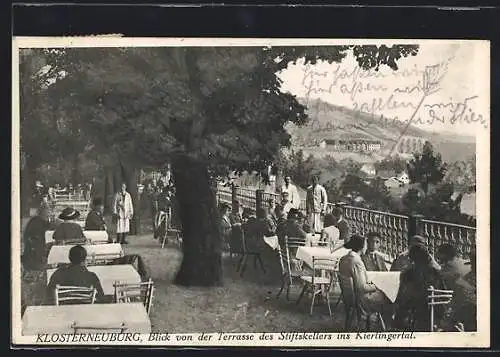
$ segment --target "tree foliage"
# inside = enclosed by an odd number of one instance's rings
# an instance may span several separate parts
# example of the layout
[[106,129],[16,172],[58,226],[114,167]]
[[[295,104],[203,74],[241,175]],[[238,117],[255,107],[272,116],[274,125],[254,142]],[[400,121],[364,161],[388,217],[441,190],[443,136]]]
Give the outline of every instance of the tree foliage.
[[426,195],[429,189],[429,185],[441,182],[445,175],[447,168],[446,164],[443,162],[440,154],[434,152],[432,144],[427,141],[423,147],[422,153],[415,153],[413,159],[411,159],[407,166],[408,173],[411,183],[416,183],[420,184]]
[[[274,161],[282,148],[290,146],[290,136],[283,127],[289,122],[302,126],[307,120],[306,109],[292,94],[281,92],[281,82],[276,73],[302,58],[306,65],[314,65],[317,61],[340,62],[351,50],[361,68],[368,69],[386,65],[396,71],[399,58],[417,54],[418,46],[407,45],[383,46],[364,46],[256,47],[69,48],[62,50],[43,50],[44,60],[50,74],[43,91],[30,90],[28,82],[22,83],[26,90],[21,100],[30,103],[21,115],[47,130],[48,136],[56,126],[60,136],[75,139],[82,145],[69,141],[54,141],[60,156],[68,150],[72,153],[79,152],[89,145],[102,164],[125,163],[129,166],[164,167],[170,160],[179,196],[181,218],[185,237],[184,258],[177,281],[184,284],[214,284],[221,281],[220,256],[216,242],[219,238],[215,199],[210,188],[210,181],[231,172],[256,171],[261,172]],[[34,113],[47,105],[47,121],[41,120]],[[29,154],[35,154],[39,146],[23,148]],[[307,167],[300,175],[300,181],[307,181]],[[36,141],[24,140],[26,146]],[[307,164],[309,159],[297,158]]]

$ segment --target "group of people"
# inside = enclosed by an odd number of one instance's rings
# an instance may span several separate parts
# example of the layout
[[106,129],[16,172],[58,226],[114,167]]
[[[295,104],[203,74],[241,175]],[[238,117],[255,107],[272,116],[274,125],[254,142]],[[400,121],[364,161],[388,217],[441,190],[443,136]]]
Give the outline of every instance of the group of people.
[[155,185],[151,182],[147,183],[145,189],[142,193],[140,199],[141,213],[143,217],[151,220],[151,225],[153,229],[155,239],[156,239],[164,235],[168,224],[174,219],[176,222],[176,214],[174,197],[175,191],[172,184],[165,185],[163,181],[159,181],[157,185]]
[[[85,219],[83,227],[77,222],[80,217],[80,212],[71,207],[65,207],[58,216],[58,221],[51,221],[49,218],[49,211],[47,207],[42,204],[38,207],[36,212],[29,220],[24,230],[23,239],[24,244],[23,263],[28,269],[36,270],[43,266],[44,262],[46,247],[45,236],[45,231],[54,230],[53,239],[56,244],[83,244],[87,241],[83,231],[106,231],[108,230],[104,217],[104,201],[99,197],[95,197],[92,202],[92,207]],[[113,205],[113,219],[116,226],[116,242],[123,244],[127,244],[126,236],[130,229],[130,220],[133,216],[134,210],[131,197],[127,190],[126,184],[121,184],[121,190],[115,194]],[[115,241],[111,236],[109,242]]]
[[412,329],[414,331],[430,331],[430,322],[428,302],[429,290],[431,286],[439,290],[453,290],[453,297],[450,306],[437,306],[435,312],[434,329],[450,331],[476,331],[476,264],[475,249],[471,249],[469,262],[461,259],[453,246],[447,243],[442,244],[437,250],[437,262],[431,255],[423,237],[416,235],[412,237],[409,249],[399,255],[392,263],[390,271],[401,271],[399,289],[395,304],[391,303],[384,293],[368,280],[367,271],[388,271],[386,263],[377,251],[382,236],[372,231],[366,238],[356,234],[343,246],[351,251],[339,261],[339,278],[343,293],[343,302],[354,306],[356,299],[364,316],[376,312],[380,313],[386,325],[396,330]]
[[[452,302],[447,308],[438,305],[435,310],[435,329],[476,331],[476,278],[475,249],[471,250],[468,263],[460,258],[455,247],[447,242],[438,247],[435,260],[428,248],[426,238],[416,235],[411,238],[408,249],[399,255],[391,262],[379,250],[384,238],[379,232],[370,232],[365,236],[352,234],[350,224],[344,219],[342,208],[336,207],[330,212],[326,211],[327,199],[326,194],[315,176],[307,192],[306,207],[306,216],[299,210],[300,198],[296,189],[287,176],[281,195],[281,201],[278,205],[273,199],[267,201],[265,207],[258,207],[255,213],[247,208],[243,209],[239,202],[234,202],[232,206],[224,203],[220,206],[223,250],[230,253],[240,253],[243,240],[247,251],[259,252],[269,248],[263,238],[267,236],[277,236],[280,247],[285,248],[285,237],[300,238],[306,242],[311,233],[318,233],[319,237],[315,243],[322,242],[329,247],[343,247],[351,251],[339,261],[339,276],[342,289],[344,302],[354,304],[355,298],[365,316],[378,311],[386,325],[397,330],[412,329],[416,331],[430,331],[430,320],[428,304],[428,288],[432,285],[435,289],[454,290]],[[367,271],[390,271],[401,271],[399,289],[396,301],[392,303],[382,291],[369,281]]]

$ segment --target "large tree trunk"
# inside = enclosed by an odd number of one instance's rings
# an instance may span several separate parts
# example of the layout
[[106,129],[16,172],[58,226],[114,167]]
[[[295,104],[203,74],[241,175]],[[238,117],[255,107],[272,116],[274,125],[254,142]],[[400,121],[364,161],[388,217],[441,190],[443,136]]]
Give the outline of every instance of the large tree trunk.
[[175,157],[172,163],[172,169],[183,234],[183,261],[175,279],[175,283],[184,286],[211,286],[222,285],[223,281],[221,238],[219,223],[219,213],[217,209],[215,193],[210,184],[209,174],[205,164],[186,156]]
[[34,160],[31,159],[29,155],[25,155],[25,163],[24,167],[21,172],[21,193],[20,197],[21,201],[21,214],[26,216],[29,214],[29,210],[33,205],[33,200],[34,188],[36,179],[37,171],[37,166]]

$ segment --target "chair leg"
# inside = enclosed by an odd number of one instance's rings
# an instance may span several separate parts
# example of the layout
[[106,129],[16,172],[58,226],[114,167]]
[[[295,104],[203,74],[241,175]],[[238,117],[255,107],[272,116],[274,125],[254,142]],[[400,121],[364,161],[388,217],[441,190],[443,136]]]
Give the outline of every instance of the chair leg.
[[317,295],[318,291],[314,289],[316,288],[313,285],[312,290],[312,295],[310,309],[310,314],[312,317],[314,304],[315,303],[315,299]]
[[329,312],[330,317],[332,316],[332,312],[330,304],[329,292],[326,292],[326,300]]
[[257,256],[257,257],[259,264],[264,274],[266,273],[266,271],[261,257],[259,253]]
[[290,296],[290,291],[291,285],[289,282],[287,285],[287,287],[286,300],[289,301],[290,299],[289,294]]
[[247,260],[247,256],[245,253],[243,260],[243,262],[240,273],[240,275],[242,278],[246,267]]
[[334,307],[335,310],[338,306],[342,298],[342,292],[339,296],[335,305],[335,309]]
[[297,298],[296,302],[297,306],[305,293],[308,287],[308,286],[309,285],[305,284],[301,291],[301,293],[300,293],[298,298]]
[[286,277],[283,277],[281,287],[279,291],[276,296],[277,300],[279,298],[284,289],[285,284],[286,280]]
[[237,272],[240,271],[240,270],[242,266],[243,261],[244,261],[245,256],[244,254],[242,255],[241,256],[237,265],[237,269],[236,270]]
[[377,315],[379,319],[381,325],[382,331],[386,331],[386,326],[383,318],[381,314],[382,313],[377,313]]

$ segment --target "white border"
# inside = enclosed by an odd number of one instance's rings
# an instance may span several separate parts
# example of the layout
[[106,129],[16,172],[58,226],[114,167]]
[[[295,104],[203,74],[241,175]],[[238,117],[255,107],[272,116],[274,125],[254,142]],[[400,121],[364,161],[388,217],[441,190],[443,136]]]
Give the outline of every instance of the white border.
[[[19,82],[18,49],[23,48],[66,47],[135,47],[184,46],[266,46],[317,45],[364,44],[419,44],[461,42],[475,42],[478,53],[484,57],[484,65],[477,69],[484,76],[490,77],[490,68],[489,41],[462,40],[372,39],[249,39],[233,38],[229,39],[213,38],[126,38],[119,35],[109,35],[78,37],[18,37],[13,39],[12,86],[13,119],[12,124],[12,216],[11,231],[14,232],[11,237],[12,247],[11,257],[12,267],[12,342],[19,345],[36,344],[36,336],[21,336],[20,295],[20,237],[20,202],[19,198],[20,180],[19,143]],[[279,334],[270,334],[276,337],[271,341],[260,340],[257,333],[253,334],[255,339],[246,343],[234,341],[217,341],[217,333],[213,334],[212,341],[198,341],[199,334],[192,334],[193,342],[177,342],[175,335],[171,335],[170,342],[148,342],[148,335],[142,335],[143,342],[127,343],[125,345],[168,346],[234,346],[317,347],[486,347],[490,346],[490,265],[489,257],[490,247],[489,206],[490,200],[489,183],[490,148],[489,131],[485,131],[476,137],[477,157],[477,205],[481,211],[477,216],[477,234],[478,304],[478,333],[414,333],[415,339],[396,339],[389,342],[381,339],[356,339],[356,334],[351,332],[349,340],[336,339],[339,333],[331,333],[333,340],[297,340],[285,343],[278,339]],[[490,83],[482,83],[481,94],[489,109]],[[81,342],[77,345],[95,345],[95,342]],[[120,343],[100,343],[100,345],[124,345]],[[39,346],[51,346],[44,343]]]

